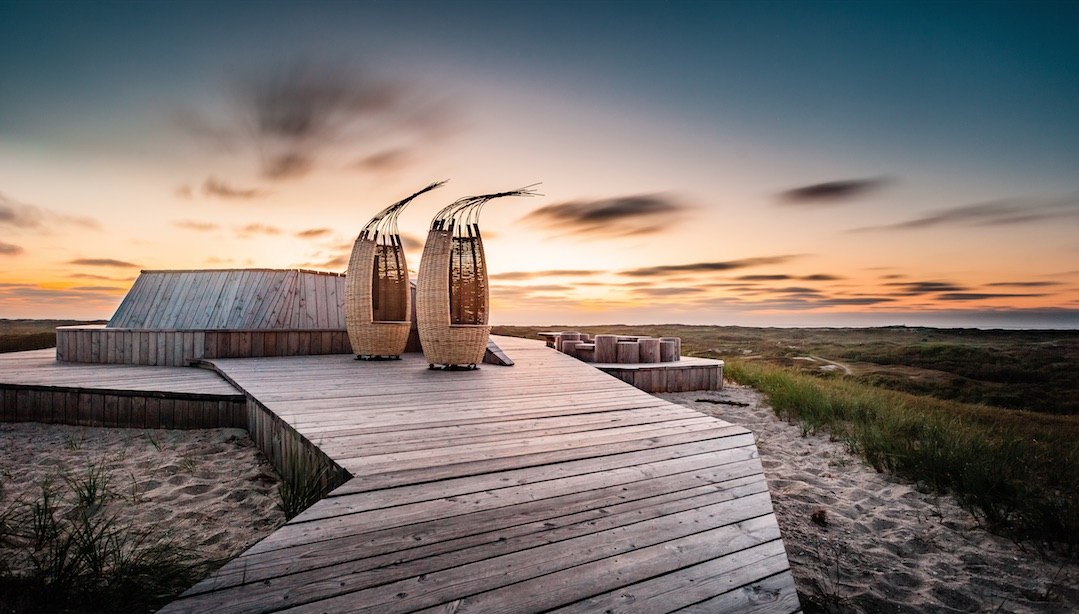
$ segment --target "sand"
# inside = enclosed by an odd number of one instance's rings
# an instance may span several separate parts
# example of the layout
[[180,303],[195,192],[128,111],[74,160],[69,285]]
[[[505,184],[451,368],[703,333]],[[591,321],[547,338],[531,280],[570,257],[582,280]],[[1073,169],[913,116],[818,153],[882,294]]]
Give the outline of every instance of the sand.
[[800,597],[805,611],[888,612],[1079,612],[1079,565],[1056,554],[1038,552],[986,531],[950,497],[925,493],[916,486],[874,470],[824,434],[803,436],[800,427],[778,419],[761,393],[753,389],[728,383],[723,391],[656,395],[753,430]]
[[[917,487],[872,469],[825,435],[802,436],[801,427],[778,420],[760,392],[730,383],[723,391],[656,395],[745,427],[754,432],[800,597],[805,611],[881,612],[1079,612],[1079,565],[1056,555],[1038,552],[986,531],[950,497],[924,493]],[[193,431],[90,428],[29,424],[0,424],[0,513],[19,497],[36,497],[46,476],[84,472],[88,465],[104,461],[110,469],[114,510],[131,526],[160,528],[207,560],[223,561],[237,555],[285,522],[277,503],[277,476],[242,429],[220,429]],[[0,539],[0,560],[17,568],[20,556]]]
[[[55,485],[64,483],[58,478],[63,472],[76,478],[86,475],[89,466],[104,464],[109,472],[109,490],[114,494],[106,508],[125,526],[152,530],[166,536],[204,561],[227,562],[284,523],[284,516],[278,507],[277,475],[243,429],[173,430],[150,430],[82,427],[21,423],[0,425],[0,514],[18,500],[33,501],[40,496],[42,482],[51,477]],[[24,569],[28,558],[17,542],[0,540],[0,559],[17,571]]]

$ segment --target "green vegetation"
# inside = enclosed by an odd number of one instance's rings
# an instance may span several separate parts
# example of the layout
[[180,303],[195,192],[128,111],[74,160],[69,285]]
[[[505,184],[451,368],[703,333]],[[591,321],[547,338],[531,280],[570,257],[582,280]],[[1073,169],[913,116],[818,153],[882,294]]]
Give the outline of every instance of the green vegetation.
[[853,452],[862,454],[876,470],[888,471],[926,485],[940,492],[950,492],[991,529],[1021,538],[1060,542],[1074,546],[1079,543],[1079,422],[1075,418],[996,409],[947,401],[876,388],[854,381],[818,378],[780,367],[734,360],[725,365],[726,376],[765,392],[779,416],[800,421],[804,432],[826,429],[833,438],[844,441]]
[[0,319],[0,353],[52,348],[56,346],[55,327],[87,324],[100,324],[104,321],[89,322],[65,320],[18,320]]
[[6,612],[131,612],[154,611],[205,574],[212,564],[197,562],[192,553],[172,541],[163,528],[137,529],[126,524],[107,508],[108,502],[121,496],[110,489],[110,476],[103,463],[89,466],[85,475],[52,477],[41,484],[39,497],[33,501],[18,500],[0,513],[0,545],[5,549],[5,557],[0,563],[0,609]]
[[1042,540],[1075,547],[1079,544],[1079,420],[1076,393],[1079,388],[1079,332],[943,330],[897,327],[878,329],[766,329],[672,325],[668,326],[495,327],[495,333],[535,338],[538,330],[581,330],[588,332],[682,337],[684,354],[725,359],[725,376],[765,392],[779,416],[801,423],[804,432],[827,431],[880,471],[888,471],[940,492],[950,492],[992,530],[1023,539]]
[[684,354],[713,358],[758,361],[817,375],[835,374],[836,367],[824,361],[835,361],[850,369],[854,380],[874,386],[969,403],[1065,415],[1079,415],[1079,368],[1079,331],[1018,331],[892,327],[860,329],[791,329],[671,325],[619,326],[495,327],[494,333],[533,338],[538,330],[581,330],[592,333],[635,334],[682,337]]

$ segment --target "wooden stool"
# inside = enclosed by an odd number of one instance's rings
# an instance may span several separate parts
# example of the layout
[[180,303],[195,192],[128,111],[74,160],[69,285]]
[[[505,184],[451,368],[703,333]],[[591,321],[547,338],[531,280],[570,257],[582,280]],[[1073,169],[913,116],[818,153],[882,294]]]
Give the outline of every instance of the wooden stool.
[[674,362],[679,360],[677,349],[677,342],[665,338],[660,340],[660,362]]
[[639,362],[639,346],[637,342],[633,341],[617,342],[617,363],[622,364],[635,364]]
[[656,363],[660,362],[660,340],[653,338],[646,338],[638,340],[639,350],[639,363]]
[[614,335],[601,335],[595,335],[595,353],[594,358],[596,363],[614,363],[618,360],[617,349],[617,337]]

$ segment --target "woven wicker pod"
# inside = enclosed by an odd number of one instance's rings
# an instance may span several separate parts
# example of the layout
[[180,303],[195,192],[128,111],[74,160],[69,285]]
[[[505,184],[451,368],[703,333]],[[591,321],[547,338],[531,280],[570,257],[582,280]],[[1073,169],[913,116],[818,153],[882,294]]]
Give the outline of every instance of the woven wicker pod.
[[488,341],[489,291],[485,257],[478,219],[482,207],[492,199],[510,196],[528,196],[536,193],[527,188],[514,191],[462,198],[445,208],[434,217],[425,245],[418,274],[416,303],[418,330],[425,357],[432,368],[438,365],[447,367],[474,366],[482,362]]
[[353,247],[347,272],[345,309],[346,325],[353,353],[359,358],[396,358],[405,350],[410,328],[411,293],[409,277],[405,255],[397,226],[397,217],[414,198],[443,184],[443,182],[434,183],[381,211],[364,226]]

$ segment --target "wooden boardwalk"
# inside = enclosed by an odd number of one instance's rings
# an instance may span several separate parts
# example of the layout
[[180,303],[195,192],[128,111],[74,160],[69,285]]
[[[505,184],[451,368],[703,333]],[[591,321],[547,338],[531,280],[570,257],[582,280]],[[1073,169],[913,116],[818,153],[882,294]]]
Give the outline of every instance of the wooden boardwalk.
[[355,477],[163,609],[168,612],[347,612],[700,611],[795,612],[799,604],[752,434],[745,429],[653,397],[537,342],[499,337],[498,344],[517,362],[515,367],[486,366],[471,372],[428,371],[421,356],[408,354],[402,362],[359,362],[342,355],[208,361],[257,405],[270,412]]
[[89,426],[152,428],[188,428],[243,427],[247,425],[246,396],[215,373],[204,369],[67,363],[57,362],[54,348],[34,351],[0,354],[0,421],[56,423]]
[[186,394],[236,396],[242,394],[215,373],[203,369],[115,365],[80,364],[56,362],[56,349],[44,349],[32,351],[9,353],[0,353],[0,385],[49,387],[69,389],[166,392]]

